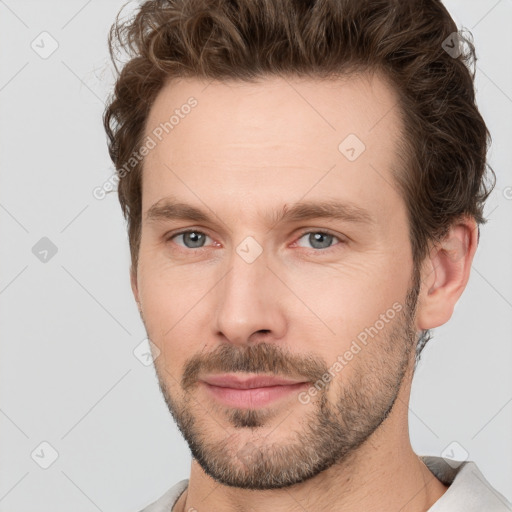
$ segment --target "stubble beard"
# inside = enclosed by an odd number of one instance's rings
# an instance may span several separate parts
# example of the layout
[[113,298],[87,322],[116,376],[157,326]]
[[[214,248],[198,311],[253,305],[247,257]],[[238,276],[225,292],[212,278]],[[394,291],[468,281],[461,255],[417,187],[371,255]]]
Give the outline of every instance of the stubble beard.
[[[327,392],[330,386],[326,386],[307,407],[311,409],[300,418],[301,429],[286,431],[286,418],[298,408],[307,408],[298,401],[291,403],[291,411],[276,411],[270,408],[256,409],[221,409],[231,428],[229,434],[218,425],[222,422],[210,417],[193,393],[197,383],[195,378],[202,369],[213,369],[220,371],[270,372],[286,376],[298,363],[303,374],[318,375],[327,370],[325,363],[300,357],[300,362],[283,353],[277,346],[265,343],[240,348],[227,343],[206,357],[202,354],[189,361],[185,369],[179,392],[171,396],[165,378],[166,371],[154,362],[160,389],[170,412],[187,443],[194,458],[208,476],[225,485],[244,489],[261,490],[284,488],[306,481],[336,464],[343,464],[379,427],[389,415],[392,410],[411,362],[416,340],[414,320],[419,289],[418,275],[408,293],[404,308],[379,337],[370,342],[379,346],[376,351],[365,348],[351,360],[351,377],[348,381],[341,375],[329,384],[336,386],[336,398],[333,403],[328,399]],[[279,416],[284,416],[266,436],[259,436],[258,432]],[[269,439],[278,432],[285,433],[286,440],[278,443]]]

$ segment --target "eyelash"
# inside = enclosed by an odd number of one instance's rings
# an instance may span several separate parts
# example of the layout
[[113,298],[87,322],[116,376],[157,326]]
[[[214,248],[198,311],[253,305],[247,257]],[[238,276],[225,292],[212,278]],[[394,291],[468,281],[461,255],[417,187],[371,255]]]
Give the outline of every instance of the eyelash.
[[[323,249],[319,249],[302,247],[302,248],[315,253],[326,253],[336,249],[340,245],[346,244],[346,240],[339,236],[327,230],[303,230],[300,234],[294,243],[296,243],[307,234],[321,234],[331,236],[339,242],[327,248]],[[166,242],[172,241],[175,237],[189,233],[196,233],[204,235],[208,237],[210,236],[206,233],[199,230],[189,228],[175,233],[173,233],[166,237]],[[182,250],[186,251],[190,250],[195,251],[200,251],[208,247],[200,247],[195,249],[179,246]]]
[[334,243],[330,247],[323,249],[318,249],[302,247],[300,248],[318,253],[322,253],[324,254],[333,250],[339,249],[338,245],[342,245],[347,242],[340,236],[327,230],[304,230],[299,236],[294,243],[294,244],[298,242],[301,238],[308,234],[319,234],[331,236],[339,243]]

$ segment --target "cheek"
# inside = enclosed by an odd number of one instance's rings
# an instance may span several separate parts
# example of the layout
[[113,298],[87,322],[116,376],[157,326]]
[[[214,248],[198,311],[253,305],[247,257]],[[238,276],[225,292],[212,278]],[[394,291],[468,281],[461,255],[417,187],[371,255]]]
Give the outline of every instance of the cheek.
[[[293,289],[297,297],[307,305],[311,314],[304,315],[304,305],[298,303],[295,310],[295,322],[310,334],[303,336],[304,350],[312,349],[318,352],[328,364],[334,363],[337,356],[349,349],[351,343],[361,333],[362,339],[367,329],[376,328],[383,335],[387,332],[398,312],[403,308],[412,269],[407,261],[399,261],[395,258],[380,254],[364,262],[341,266],[327,266],[311,265],[306,272],[288,272],[287,281],[294,284]],[[313,348],[310,344],[313,335],[319,340],[324,340]]]
[[147,262],[142,257],[139,261],[139,295],[144,308],[144,323],[150,338],[161,351],[162,358],[168,368],[180,368],[191,353],[199,352],[206,342],[206,339],[197,334],[207,332],[205,323],[208,316],[201,311],[202,302],[211,286],[205,273],[194,273],[192,278],[189,272],[185,273],[180,267],[171,266],[167,263]]

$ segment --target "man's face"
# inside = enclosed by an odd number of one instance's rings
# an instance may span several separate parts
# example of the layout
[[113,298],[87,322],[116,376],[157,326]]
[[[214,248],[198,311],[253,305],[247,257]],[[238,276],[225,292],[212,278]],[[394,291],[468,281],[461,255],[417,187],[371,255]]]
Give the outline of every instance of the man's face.
[[[349,456],[376,430],[389,413],[413,360],[415,337],[414,309],[418,290],[415,284],[405,204],[394,185],[392,170],[398,166],[397,147],[400,126],[394,93],[380,80],[353,77],[336,81],[266,79],[257,84],[206,82],[190,79],[169,84],[161,91],[150,113],[145,132],[157,143],[146,157],[143,174],[142,232],[137,275],[133,282],[149,338],[161,352],[154,361],[163,395],[196,460],[208,475],[228,485],[258,489],[283,487],[303,481]],[[247,386],[247,377],[272,376],[290,380],[292,384],[267,387],[261,381],[254,390],[230,388],[236,384],[213,381],[216,376],[236,377]],[[173,127],[162,131],[162,126],[174,113]],[[182,107],[192,95],[198,103],[192,108]]]

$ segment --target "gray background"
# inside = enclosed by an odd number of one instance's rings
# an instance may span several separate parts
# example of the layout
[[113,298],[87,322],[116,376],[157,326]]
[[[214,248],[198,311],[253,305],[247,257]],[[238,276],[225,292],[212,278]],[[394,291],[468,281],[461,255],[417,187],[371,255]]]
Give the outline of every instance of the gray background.
[[[0,368],[0,512],[38,511],[43,512],[137,511],[179,480],[189,477],[190,455],[162,400],[152,366],[145,366],[133,353],[143,354],[145,334],[129,286],[129,255],[124,223],[115,193],[97,201],[91,191],[112,175],[101,118],[113,77],[106,53],[106,33],[123,1],[39,1],[0,0],[0,135],[1,153],[0,222],[2,232],[0,276],[0,324],[2,328]],[[479,105],[494,138],[490,161],[499,179],[486,208],[490,221],[484,228],[469,284],[449,324],[438,329],[424,354],[415,378],[410,413],[412,444],[419,454],[458,455],[475,460],[489,481],[511,501],[512,497],[512,335],[512,175],[510,171],[512,130],[512,35],[512,1],[452,0],[445,2],[459,25],[472,30],[479,55],[477,83]],[[39,54],[50,51],[56,40],[57,50],[45,59]],[[40,467],[51,463],[54,449],[59,457],[46,469]]]

